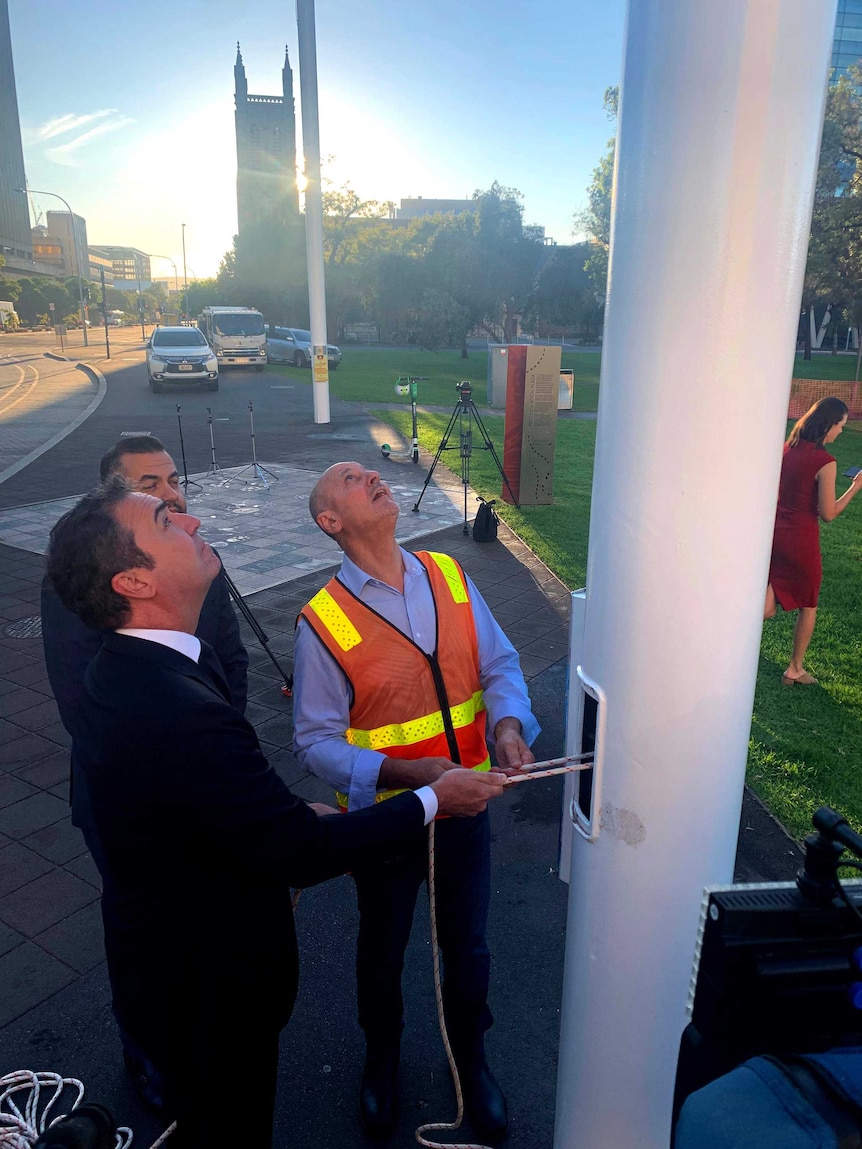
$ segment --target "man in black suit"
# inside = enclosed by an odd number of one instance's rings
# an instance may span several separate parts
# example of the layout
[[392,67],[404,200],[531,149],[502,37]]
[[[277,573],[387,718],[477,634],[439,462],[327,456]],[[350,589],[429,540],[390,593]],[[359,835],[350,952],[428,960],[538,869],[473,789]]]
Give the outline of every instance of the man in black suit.
[[[110,632],[87,671],[75,741],[90,790],[94,818],[124,911],[105,933],[115,995],[165,1073],[168,1101],[178,1116],[177,1144],[185,1149],[268,1149],[271,1139],[279,1033],[292,1011],[299,974],[289,887],[311,885],[394,850],[438,813],[465,817],[481,812],[502,789],[504,776],[454,769],[432,784],[356,813],[340,815],[295,799],[265,760],[253,729],[229,702],[229,689],[207,646],[194,636],[202,603],[220,561],[198,533],[199,521],[116,481],[80,501],[52,530],[47,571],[62,601],[90,627]],[[240,1071],[242,1117],[225,1111],[218,1095],[224,1073]]]
[[[84,623],[63,605],[46,575],[41,588],[41,614],[44,651],[48,676],[64,727],[73,739],[71,758],[71,823],[80,828],[103,881],[102,909],[104,920],[120,913],[113,880],[95,825],[85,778],[78,766],[77,719],[84,694],[84,675],[87,667],[100,648],[105,635]],[[135,489],[165,501],[172,510],[185,514],[186,502],[175,463],[157,437],[144,434],[122,437],[101,457],[100,477],[103,482],[115,474],[123,478]],[[246,705],[248,656],[244,647],[222,567],[207,591],[195,633],[213,648],[229,685],[232,703],[243,713]],[[117,1012],[126,1063],[142,1101],[158,1111],[162,1105],[162,1077],[151,1055],[127,1019]]]

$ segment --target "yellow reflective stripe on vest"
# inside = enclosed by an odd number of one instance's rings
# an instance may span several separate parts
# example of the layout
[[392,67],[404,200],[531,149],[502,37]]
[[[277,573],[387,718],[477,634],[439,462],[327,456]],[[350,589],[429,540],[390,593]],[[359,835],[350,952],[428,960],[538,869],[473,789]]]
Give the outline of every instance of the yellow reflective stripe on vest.
[[[442,711],[437,711],[415,720],[383,726],[368,731],[351,727],[346,730],[346,739],[349,744],[365,749],[370,749],[382,752],[388,748],[412,745],[445,733]],[[450,709],[453,728],[457,730],[473,724],[477,714],[485,709],[482,690],[478,690],[467,701]]]
[[457,565],[451,557],[440,553],[427,552],[430,558],[434,560],[443,575],[452,594],[454,602],[458,604],[469,602],[465,584]]
[[308,605],[315,613],[342,650],[346,652],[358,645],[362,640],[361,636],[342,608],[324,587],[311,599]]

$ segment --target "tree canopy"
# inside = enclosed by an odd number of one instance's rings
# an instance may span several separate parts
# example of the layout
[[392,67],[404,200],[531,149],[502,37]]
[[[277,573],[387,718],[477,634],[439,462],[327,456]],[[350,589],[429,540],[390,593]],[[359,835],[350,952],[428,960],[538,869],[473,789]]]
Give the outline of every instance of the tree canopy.
[[862,93],[862,69],[858,65],[849,69],[828,92],[815,192],[803,301],[807,307],[817,304],[832,305],[833,323],[837,325],[839,321],[858,326],[862,318]]
[[[586,234],[591,243],[590,253],[585,263],[585,267],[591,279],[596,296],[603,301],[606,295],[607,281],[616,139],[615,135],[608,140],[605,153],[594,170],[591,181],[587,189],[587,207],[574,215],[575,226]],[[603,103],[608,119],[615,123],[618,112],[619,88],[613,85],[605,90]]]
[[[391,204],[362,198],[349,184],[323,193],[324,258],[329,338],[340,338],[350,323],[371,321],[379,326],[382,340],[416,343],[429,348],[460,345],[465,354],[467,334],[477,329],[505,342],[516,339],[521,323],[561,316],[562,325],[576,321],[549,299],[558,290],[577,303],[578,314],[583,314],[583,282],[579,284],[580,296],[570,290],[582,271],[571,259],[554,260],[537,231],[524,225],[522,193],[496,182],[473,193],[473,211],[394,219]],[[304,220],[298,215],[295,230],[264,228],[239,236],[223,259],[215,284],[219,302],[260,306],[270,322],[308,326]],[[575,280],[564,287],[567,275]]]

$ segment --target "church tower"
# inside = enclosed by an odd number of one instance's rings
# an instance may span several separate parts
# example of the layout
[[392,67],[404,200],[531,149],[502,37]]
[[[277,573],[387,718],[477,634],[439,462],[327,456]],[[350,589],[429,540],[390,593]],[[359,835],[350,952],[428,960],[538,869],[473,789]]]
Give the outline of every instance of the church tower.
[[298,192],[296,178],[296,129],[292,74],[286,47],[283,74],[283,96],[249,95],[247,80],[238,42],[235,68],[235,112],[237,155],[237,195],[238,233],[241,238],[252,229],[283,226],[290,217],[298,215]]

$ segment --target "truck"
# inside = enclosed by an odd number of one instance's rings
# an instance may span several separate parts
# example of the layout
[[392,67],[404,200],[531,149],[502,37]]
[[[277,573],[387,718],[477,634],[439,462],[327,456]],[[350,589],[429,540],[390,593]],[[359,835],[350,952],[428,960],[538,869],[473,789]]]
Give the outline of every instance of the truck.
[[249,365],[262,372],[266,365],[266,338],[263,315],[254,308],[235,306],[211,306],[203,309],[197,320],[197,325],[202,331],[217,357],[219,368],[234,365]]
[[4,301],[0,300],[0,330],[16,330],[19,324],[19,320],[12,301]]

